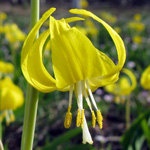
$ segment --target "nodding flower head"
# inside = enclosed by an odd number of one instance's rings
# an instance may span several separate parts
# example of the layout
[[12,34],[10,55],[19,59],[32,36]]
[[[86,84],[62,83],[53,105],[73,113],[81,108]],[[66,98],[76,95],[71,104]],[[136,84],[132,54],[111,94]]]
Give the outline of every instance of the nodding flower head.
[[150,66],[148,66],[144,71],[141,77],[141,78],[140,82],[143,88],[147,90],[150,90],[150,84],[148,84],[150,81]]
[[107,91],[113,94],[123,96],[131,94],[131,93],[136,87],[137,83],[135,75],[128,69],[124,68],[122,71],[122,73],[123,73],[128,76],[124,76],[120,77],[119,81],[116,83],[115,83],[108,85],[105,87],[106,91]]
[[6,77],[0,81],[0,112],[1,110],[0,117],[0,121],[2,121],[5,117],[6,121],[7,126],[8,125],[15,120],[15,117],[13,113],[13,110],[15,110],[19,107],[22,106],[22,105],[24,101],[23,93],[21,89],[12,82],[10,78]]
[[[33,28],[28,35],[25,41],[22,49],[21,58],[21,63],[22,71],[27,81],[34,87],[38,90],[45,93],[51,92],[55,90],[64,91],[69,91],[69,98],[68,111],[66,114],[64,125],[66,128],[70,128],[72,117],[71,111],[73,90],[77,98],[77,106],[78,104],[76,124],[78,128],[80,125],[83,130],[83,143],[87,142],[91,144],[93,143],[91,136],[89,132],[86,120],[84,113],[85,111],[83,107],[83,100],[85,99],[91,111],[93,128],[95,127],[96,119],[101,130],[102,127],[102,122],[103,118],[101,113],[97,106],[92,93],[94,91],[99,87],[113,83],[118,80],[119,73],[123,66],[126,58],[125,48],[122,40],[118,34],[107,24],[102,20],[92,13],[86,10],[82,9],[71,9],[70,12],[74,14],[82,15],[88,17],[90,17],[102,24],[106,29],[109,33],[115,44],[118,56],[118,64],[116,65],[109,57],[99,50],[93,46],[91,42],[84,34],[74,27],[70,27],[69,23],[80,20],[84,20],[83,18],[75,17],[57,20],[50,15],[55,11],[55,8],[50,8],[41,18]],[[53,70],[54,77],[48,72],[43,63],[43,52],[44,46],[47,41],[50,43],[51,51],[51,55]],[[49,29],[40,34],[40,35],[36,40],[36,35],[38,31],[43,24],[49,17]],[[94,108],[97,114],[95,115]],[[93,110],[92,106],[94,106]]]

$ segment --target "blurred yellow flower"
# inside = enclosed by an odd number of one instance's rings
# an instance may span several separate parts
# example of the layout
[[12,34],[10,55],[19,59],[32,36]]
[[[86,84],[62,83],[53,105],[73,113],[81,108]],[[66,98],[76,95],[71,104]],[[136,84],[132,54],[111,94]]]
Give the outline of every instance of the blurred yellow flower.
[[116,23],[117,21],[117,17],[113,15],[112,14],[105,11],[103,11],[102,13],[101,11],[101,15],[104,20],[110,23]]
[[4,20],[7,18],[7,14],[2,12],[0,12],[0,25],[3,21]]
[[0,61],[0,73],[13,73],[14,69],[14,68],[13,64],[12,64],[8,62],[6,62]]
[[133,42],[137,44],[141,44],[142,42],[142,37],[137,35],[138,36],[135,36],[132,38]]
[[[137,84],[136,79],[134,75],[131,71],[127,69],[123,69],[122,72],[126,74],[128,77],[124,76],[120,77],[119,81],[117,83],[111,84],[105,87],[105,90],[109,92],[110,93],[117,95],[130,95],[130,94],[135,88]],[[130,81],[128,80],[130,79]],[[129,76],[129,79],[128,78]]]
[[121,28],[119,27],[114,27],[114,29],[119,35],[121,32]]
[[81,8],[87,8],[88,6],[88,1],[86,0],[80,0],[80,4]]
[[89,34],[88,33],[88,30],[84,27],[78,25],[76,26],[75,26],[79,31],[85,35]]
[[7,40],[11,43],[14,43],[20,41],[24,41],[26,36],[25,33],[24,33],[20,30],[16,24],[5,24],[4,27],[5,36]]
[[0,27],[0,33],[4,33],[4,28],[1,24]]
[[149,85],[150,81],[150,66],[148,66],[142,74],[140,82],[143,88],[147,90],[150,90],[150,83]]
[[12,82],[10,78],[6,77],[0,81],[0,111],[3,111],[0,115],[1,120],[3,120],[5,116],[7,125],[9,125],[9,123],[14,121],[14,116],[12,111],[17,109],[18,107],[22,106],[23,102],[24,102],[24,98],[22,90]]
[[136,21],[140,21],[141,19],[141,15],[137,13],[137,14],[134,15],[133,19]]
[[[103,122],[102,114],[96,104],[95,100],[91,91],[95,91],[99,87],[113,83],[118,79],[120,71],[124,64],[126,58],[126,54],[124,44],[120,37],[109,25],[92,13],[83,9],[71,9],[70,11],[71,13],[85,16],[90,17],[102,24],[106,29],[110,35],[113,40],[116,47],[117,52],[118,56],[118,63],[117,65],[105,54],[96,48],[86,36],[75,27],[71,27],[68,23],[79,20],[84,20],[83,18],[75,17],[57,20],[54,17],[50,16],[55,10],[55,8],[50,8],[41,18],[33,28],[28,35],[25,41],[22,49],[21,58],[21,67],[24,75],[27,81],[34,87],[38,90],[45,93],[51,92],[56,90],[63,91],[69,91],[68,111],[66,115],[64,124],[65,128],[70,128],[72,120],[72,115],[71,111],[72,103],[73,91],[75,92],[77,99],[77,103],[78,107],[77,114],[76,125],[77,127],[81,126],[83,133],[83,144],[87,143],[91,144],[93,143],[88,127],[84,113],[83,98],[84,98],[88,105],[92,115],[92,124],[94,128],[96,123],[96,117],[100,129],[102,128]],[[52,53],[51,57],[53,68],[54,77],[48,72],[44,66],[43,61],[43,47],[49,36],[50,36],[49,42],[51,43],[51,49]],[[50,27],[39,36],[38,39],[35,39],[38,31],[47,18],[50,18]],[[95,116],[94,108],[97,114]]]
[[128,24],[128,28],[133,29],[137,31],[143,31],[145,29],[145,25],[143,23],[139,22],[129,22]]
[[86,35],[89,34],[92,36],[96,36],[98,34],[98,30],[94,23],[93,23],[91,19],[86,19],[84,23],[85,25],[85,27],[84,27],[87,33]]

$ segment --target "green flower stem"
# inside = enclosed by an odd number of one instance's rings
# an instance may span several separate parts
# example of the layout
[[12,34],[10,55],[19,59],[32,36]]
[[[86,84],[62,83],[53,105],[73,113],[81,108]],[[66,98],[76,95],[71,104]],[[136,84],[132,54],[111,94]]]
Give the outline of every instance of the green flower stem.
[[127,130],[130,126],[130,96],[131,95],[127,96],[126,105],[126,128]]
[[23,134],[22,139],[21,150],[32,150],[33,144],[34,135],[35,127],[36,118],[38,103],[38,91],[33,88],[34,87],[29,87],[30,90],[28,90],[28,94],[29,94],[31,95],[27,97],[25,108],[25,114],[24,121]]
[[[23,131],[21,145],[21,150],[32,150],[33,146],[34,133],[35,129],[35,125],[37,112],[38,104],[38,98],[39,92],[35,89],[29,85],[28,84],[27,93],[27,97],[25,107],[24,123],[23,127]],[[31,27],[33,27],[39,19],[39,0],[31,0]],[[38,37],[38,34],[37,35]]]

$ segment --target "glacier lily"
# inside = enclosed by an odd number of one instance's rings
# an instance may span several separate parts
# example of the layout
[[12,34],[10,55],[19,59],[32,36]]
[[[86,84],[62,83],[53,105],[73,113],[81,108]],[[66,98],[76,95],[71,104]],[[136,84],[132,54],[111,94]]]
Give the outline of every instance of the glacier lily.
[[13,111],[22,106],[24,102],[24,98],[22,90],[16,85],[15,85],[9,77],[6,77],[0,81],[0,109],[1,113],[0,114],[0,122],[2,122],[5,117],[6,121],[7,126],[8,125],[15,120],[15,115],[14,117]]
[[144,89],[149,90],[150,90],[150,85],[148,84],[150,81],[150,66],[148,66],[144,71],[142,74],[140,81],[141,84]]
[[[106,91],[110,92],[111,93],[116,95],[120,95],[124,96],[126,95],[130,95],[131,93],[135,88],[137,84],[136,78],[134,74],[128,69],[124,68],[122,71],[124,74],[128,76],[129,77],[123,76],[119,79],[118,83],[116,83],[108,85],[105,87]],[[130,80],[127,79],[129,78]]]
[[128,76],[123,76],[119,79],[118,83],[114,83],[109,85],[105,87],[106,91],[107,91],[115,95],[116,95],[115,103],[119,103],[121,100],[124,104],[125,100],[126,97],[126,107],[125,111],[126,121],[126,129],[128,129],[130,125],[130,95],[132,91],[136,88],[137,83],[135,75],[128,69],[125,68],[121,71],[126,75]]
[[[102,128],[102,116],[100,111],[97,106],[92,93],[94,91],[99,87],[113,83],[118,80],[119,73],[123,66],[126,58],[126,54],[124,44],[122,40],[118,34],[107,24],[102,20],[92,13],[83,9],[71,9],[70,12],[74,14],[83,15],[87,17],[91,17],[103,25],[109,33],[113,40],[118,54],[118,63],[116,66],[114,63],[109,57],[102,52],[95,48],[88,38],[83,34],[75,27],[70,27],[68,23],[80,20],[84,20],[83,18],[75,17],[57,20],[50,15],[55,11],[55,8],[50,8],[41,18],[33,28],[28,35],[25,41],[22,49],[21,58],[21,63],[22,71],[27,81],[35,88],[41,92],[46,93],[51,92],[56,90],[63,91],[69,91],[69,96],[68,111],[66,114],[64,125],[66,128],[70,128],[72,117],[71,111],[73,91],[76,93],[78,109],[77,114],[77,119],[76,123],[77,127],[81,126],[83,130],[83,143],[93,143],[91,136],[89,132],[86,120],[84,113],[83,102],[84,97],[91,111],[92,115],[92,121],[93,127],[95,127],[96,117],[100,128]],[[49,36],[50,37],[49,41],[51,45],[52,59],[53,69],[54,73],[54,77],[47,71],[42,61],[43,57],[43,48]],[[43,24],[49,17],[49,28],[40,35],[38,39],[36,39],[36,35],[38,31]],[[92,107],[93,105],[97,113],[97,118]]]

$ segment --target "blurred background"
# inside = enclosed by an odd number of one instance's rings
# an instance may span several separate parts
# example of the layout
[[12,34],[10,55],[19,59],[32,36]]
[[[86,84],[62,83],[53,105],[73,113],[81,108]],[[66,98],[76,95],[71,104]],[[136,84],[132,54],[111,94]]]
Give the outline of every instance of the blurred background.
[[[64,120],[68,105],[68,92],[63,93],[58,91],[46,94],[40,93],[35,135],[34,144],[34,150],[48,150],[52,149],[57,150],[139,150],[146,150],[150,149],[150,91],[150,69],[148,68],[150,64],[150,18],[149,14],[150,6],[150,0],[144,0],[72,0],[40,0],[41,15],[51,7],[56,7],[56,11],[53,16],[58,19],[64,17],[73,16],[67,11],[72,8],[84,8],[94,13],[110,25],[122,38],[125,44],[127,56],[124,68],[128,69],[131,73],[121,72],[119,81],[116,84],[109,87],[101,87],[94,92],[94,96],[98,106],[101,110],[104,119],[103,123],[104,123],[102,131],[99,128],[97,124],[93,129],[91,125],[91,115],[86,102],[84,105],[86,112],[86,117],[89,124],[89,129],[94,141],[93,145],[86,144],[82,145],[82,130],[75,126],[77,110],[76,98],[74,98],[72,109],[73,119],[71,127],[68,129],[64,129]],[[1,104],[0,111],[0,136],[6,150],[19,150],[20,148],[22,130],[23,126],[24,108],[24,103],[26,96],[26,90],[27,84],[20,69],[20,55],[22,46],[25,39],[30,30],[30,0],[0,0],[0,86],[1,96],[0,100]],[[104,27],[100,24],[89,18],[84,22],[76,22],[71,25],[77,28],[91,40],[94,46],[106,54],[115,62],[117,62],[117,55],[114,43]],[[47,68],[52,65],[50,61],[50,46],[47,45],[44,52],[44,63]],[[42,32],[48,28],[48,22],[45,22],[40,31]]]

